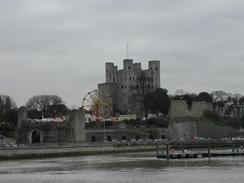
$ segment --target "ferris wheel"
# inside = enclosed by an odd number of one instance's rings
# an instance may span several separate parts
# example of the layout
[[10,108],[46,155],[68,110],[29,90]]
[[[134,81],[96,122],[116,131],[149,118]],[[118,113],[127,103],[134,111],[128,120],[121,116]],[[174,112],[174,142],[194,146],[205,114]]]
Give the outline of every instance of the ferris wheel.
[[110,96],[108,94],[104,93],[101,95],[99,95],[97,90],[92,90],[86,94],[82,101],[82,108],[87,111],[89,112],[96,117],[96,120],[98,120],[102,118],[105,118],[110,116],[112,111],[112,100]]

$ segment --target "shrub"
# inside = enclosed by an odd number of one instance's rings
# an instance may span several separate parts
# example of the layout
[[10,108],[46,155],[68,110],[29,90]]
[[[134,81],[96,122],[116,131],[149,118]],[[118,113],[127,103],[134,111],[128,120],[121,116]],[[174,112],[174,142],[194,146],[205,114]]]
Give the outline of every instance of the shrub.
[[203,113],[203,117],[204,117],[210,120],[217,121],[223,121],[222,117],[215,111],[205,110]]

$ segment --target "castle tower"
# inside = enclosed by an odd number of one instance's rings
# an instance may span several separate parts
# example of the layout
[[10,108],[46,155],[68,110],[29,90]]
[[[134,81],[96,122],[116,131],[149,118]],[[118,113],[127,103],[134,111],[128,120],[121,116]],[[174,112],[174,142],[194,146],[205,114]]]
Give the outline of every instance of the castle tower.
[[108,62],[105,64],[106,74],[106,83],[116,83],[117,81],[117,73],[118,69],[116,65],[115,67],[114,64],[110,62]]
[[149,66],[148,65],[150,72],[151,70],[153,81],[153,87],[154,89],[159,88],[160,88],[160,61],[154,60],[148,62]]
[[132,71],[133,69],[133,59],[124,59],[123,62],[124,66],[124,70],[128,72]]

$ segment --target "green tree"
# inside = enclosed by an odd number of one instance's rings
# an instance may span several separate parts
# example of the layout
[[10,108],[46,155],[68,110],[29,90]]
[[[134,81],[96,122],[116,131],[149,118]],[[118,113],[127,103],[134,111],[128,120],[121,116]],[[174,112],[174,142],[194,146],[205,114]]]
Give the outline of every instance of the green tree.
[[188,94],[180,95],[176,95],[172,97],[172,99],[177,100],[185,100],[187,104],[189,110],[191,108],[193,101],[195,101],[197,97],[198,96],[194,93],[190,93],[192,94],[189,93]]
[[154,114],[156,110],[155,107],[155,102],[154,95],[153,93],[148,93],[144,98],[144,103],[143,101],[144,105],[143,103],[144,106],[146,120],[148,116],[148,112],[149,110],[153,112]]
[[145,98],[144,103],[145,108],[149,110],[158,115],[160,113],[164,113],[162,114],[167,115],[170,107],[170,99],[167,93],[168,91],[165,89],[159,88],[155,90],[155,92],[147,94]]
[[4,122],[10,122],[8,118],[9,114],[7,114],[16,108],[16,104],[15,103],[12,99],[12,98],[6,95],[0,95],[0,122],[6,121]]
[[212,97],[208,92],[200,92],[197,97],[198,100],[200,101],[204,101],[212,103],[213,102]]
[[167,115],[170,107],[170,99],[167,93],[168,91],[166,89],[158,88],[154,93],[155,102],[156,108],[156,114],[158,114],[160,112],[164,114],[165,115]]

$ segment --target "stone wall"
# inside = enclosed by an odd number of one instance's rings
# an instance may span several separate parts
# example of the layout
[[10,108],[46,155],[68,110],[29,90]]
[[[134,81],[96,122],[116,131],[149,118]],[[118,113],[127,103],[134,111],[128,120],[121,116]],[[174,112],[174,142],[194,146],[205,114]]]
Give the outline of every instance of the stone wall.
[[189,114],[189,110],[187,104],[185,100],[171,100],[170,108],[169,113],[170,118],[172,119],[178,117],[183,117],[191,115]]
[[171,106],[169,114],[170,114],[171,123],[169,129],[169,135],[172,139],[176,139],[179,140],[180,138],[189,139],[195,137],[199,137],[197,136],[208,138],[208,137],[215,138],[229,137],[235,135],[237,132],[237,130],[233,128],[226,126],[219,126],[214,124],[214,122],[205,120],[203,116],[203,112],[207,110],[213,110],[213,105],[210,103],[202,101],[194,101],[191,106],[188,106],[185,100],[172,100],[171,102]]
[[76,110],[72,112],[71,116],[71,120],[70,120],[72,125],[71,126],[73,134],[73,138],[72,138],[75,143],[80,143],[85,142],[85,123],[86,119],[85,118],[85,114],[83,110],[81,109],[77,110]]
[[85,142],[85,118],[84,111],[81,109],[73,111],[67,119],[62,122],[40,120],[36,119],[28,119],[28,116],[26,114],[26,109],[22,106],[19,111],[18,121],[16,133],[17,144],[29,144],[38,143],[42,144],[42,143],[46,144],[51,143],[79,143]]
[[198,118],[202,117],[204,111],[209,110],[213,110],[213,105],[210,103],[203,101],[194,101],[191,106],[188,106],[186,101],[184,100],[171,100],[171,104],[169,113],[170,117],[170,119],[175,120],[173,119],[182,118],[190,117],[193,118]]
[[173,140],[179,140],[183,138],[187,140],[191,139],[194,137],[214,138],[218,138],[231,137],[235,136],[238,134],[238,130],[231,127],[225,126],[219,126],[214,124],[213,122],[204,120],[196,120],[194,121],[189,121],[175,122],[171,123],[170,127],[169,128],[169,137]]
[[90,143],[93,142],[102,142],[104,139],[108,141],[116,140],[119,141],[124,140],[139,139],[147,140],[148,139],[160,139],[163,137],[164,139],[167,135],[167,130],[164,128],[144,128],[146,129],[140,128],[135,128],[131,129],[110,129],[112,130],[106,129],[105,131],[103,130],[86,130],[86,142]]
[[76,156],[89,155],[96,155],[110,153],[134,152],[155,151],[156,149],[155,145],[148,145],[126,146],[79,146],[75,145],[77,146],[57,147],[27,148],[5,149],[1,149],[0,152],[0,160],[16,159],[31,158],[39,158],[58,157]]
[[24,120],[20,129],[19,128],[19,133],[18,144],[29,144],[36,143],[38,142],[33,142],[33,138],[34,132],[39,134],[40,136],[40,144],[45,143],[56,143],[71,142],[73,141],[72,134],[72,128],[70,127],[69,122],[58,123],[54,122],[37,122],[33,120]]
[[115,83],[100,83],[102,84],[98,84],[98,95],[101,96],[107,96],[111,97],[113,105],[114,104],[115,104],[123,102],[124,101],[119,100],[118,96],[122,96],[121,95],[118,89],[118,85]]

